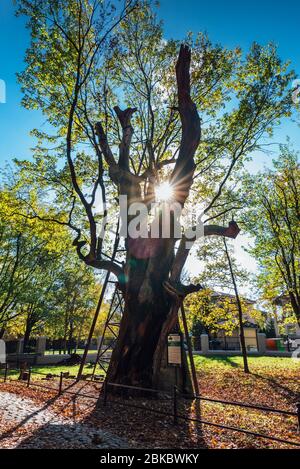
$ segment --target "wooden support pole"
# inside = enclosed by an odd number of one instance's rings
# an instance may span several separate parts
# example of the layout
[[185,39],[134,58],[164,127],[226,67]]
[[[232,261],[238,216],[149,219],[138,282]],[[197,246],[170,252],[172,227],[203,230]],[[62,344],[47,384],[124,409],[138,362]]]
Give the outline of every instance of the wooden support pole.
[[192,345],[188,330],[186,317],[184,305],[182,300],[181,305],[181,310],[182,318],[184,329],[188,350],[189,359],[191,368],[194,391],[194,394],[199,396],[200,394],[199,386],[197,378],[196,370],[194,360],[192,348]]
[[77,380],[80,380],[82,375],[83,369],[86,362],[87,357],[89,349],[92,339],[96,325],[98,319],[102,304],[110,275],[110,272],[107,272],[98,302],[96,310],[94,316],[92,324],[90,329],[89,334],[83,355],[81,361],[77,377]]
[[62,371],[60,374],[59,388],[58,395],[60,396],[62,394],[63,380],[64,374]]
[[[82,375],[83,369],[86,362],[87,357],[89,349],[92,339],[99,315],[104,297],[109,280],[111,272],[107,271],[99,299],[94,316],[85,348],[81,361],[77,377],[77,380],[80,380]],[[119,229],[119,223],[118,225],[117,232],[114,244],[113,253],[111,258],[113,262],[114,261],[117,251],[119,243],[119,237],[118,233]]]
[[5,366],[4,381],[5,383],[7,381],[8,369],[8,364],[6,361]]

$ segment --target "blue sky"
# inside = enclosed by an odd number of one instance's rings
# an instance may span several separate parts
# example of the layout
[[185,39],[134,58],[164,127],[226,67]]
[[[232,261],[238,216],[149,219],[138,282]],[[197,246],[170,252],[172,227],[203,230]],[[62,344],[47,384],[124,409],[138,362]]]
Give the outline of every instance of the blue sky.
[[12,1],[8,0],[1,0],[0,5],[0,49],[1,53],[0,70],[0,78],[6,82],[7,100],[7,104],[0,104],[0,161],[2,165],[4,160],[10,160],[13,156],[23,157],[23,156],[29,157],[30,140],[28,133],[32,127],[41,123],[41,116],[37,113],[31,113],[21,108],[20,104],[21,96],[20,90],[16,80],[16,72],[22,70],[24,52],[28,43],[28,31],[25,30],[24,20],[14,18]]
[[[264,43],[271,40],[278,44],[280,54],[283,58],[291,60],[294,69],[300,74],[299,29],[300,3],[296,0],[288,0],[284,3],[267,0],[253,0],[248,2],[216,0],[212,2],[195,0],[161,0],[158,12],[160,17],[164,20],[166,37],[183,37],[187,31],[206,31],[214,42],[219,42],[228,47],[239,45],[246,50],[253,40]],[[21,92],[16,80],[16,72],[21,71],[24,66],[23,61],[24,53],[29,41],[29,34],[25,27],[25,22],[23,18],[14,18],[13,0],[0,0],[0,49],[1,53],[0,72],[0,78],[6,82],[7,90],[7,104],[0,104],[0,123],[1,127],[0,150],[0,165],[14,157],[24,158],[30,156],[30,148],[33,142],[28,134],[33,127],[43,128],[45,124],[44,119],[38,111],[27,111],[20,106]],[[286,135],[290,135],[297,149],[300,149],[299,129],[287,121],[275,136],[276,141],[285,141]],[[254,170],[259,169],[263,163],[268,162],[268,158],[258,155],[256,160],[251,165]]]
[[[274,0],[253,0],[249,1],[227,0],[202,1],[192,0],[161,0],[159,14],[165,25],[164,29],[167,37],[183,37],[186,31],[206,31],[213,42],[220,43],[225,47],[232,48],[240,45],[245,52],[254,41],[265,44],[271,41],[278,45],[279,54],[282,59],[291,61],[291,66],[300,76],[300,30],[299,26],[300,10],[300,0],[288,0],[281,2]],[[286,143],[286,136],[290,137],[295,149],[300,150],[300,134],[298,126],[287,119],[276,132],[273,141],[281,143]],[[272,156],[258,153],[248,166],[249,170],[255,172],[271,164]],[[272,147],[275,152],[277,147]]]

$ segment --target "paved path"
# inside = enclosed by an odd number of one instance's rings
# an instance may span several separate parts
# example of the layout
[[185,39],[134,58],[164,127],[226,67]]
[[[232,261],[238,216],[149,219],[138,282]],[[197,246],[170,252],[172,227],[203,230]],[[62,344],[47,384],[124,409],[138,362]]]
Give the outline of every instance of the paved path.
[[0,392],[0,448],[107,448],[128,448],[126,441],[107,432],[92,427],[83,423],[77,423],[70,419],[60,417],[47,408],[45,403],[40,404],[28,398],[23,397],[7,392]]

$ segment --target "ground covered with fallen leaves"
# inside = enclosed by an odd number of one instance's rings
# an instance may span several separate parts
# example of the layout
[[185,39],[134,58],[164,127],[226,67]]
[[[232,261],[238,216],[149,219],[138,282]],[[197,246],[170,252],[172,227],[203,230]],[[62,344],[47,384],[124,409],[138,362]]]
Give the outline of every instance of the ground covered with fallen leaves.
[[[30,386],[15,380],[0,384],[0,448],[199,448],[298,448],[287,444],[195,422],[179,419],[178,424],[174,425],[172,415],[159,415],[157,411],[167,414],[173,414],[173,402],[166,394],[160,399],[109,397],[107,405],[103,406],[103,398],[98,402],[93,397],[98,396],[101,387],[100,383],[81,382],[76,384],[71,380],[64,380],[64,393],[58,397],[58,378],[47,379],[34,375]],[[241,357],[195,357],[201,396],[209,398],[240,402],[276,408],[295,412],[296,404],[300,399],[300,363],[287,358],[249,358],[251,374],[247,375],[243,372]],[[288,416],[205,401],[193,401],[181,398],[178,404],[178,414],[194,419],[240,428],[286,440],[294,441],[300,445],[300,437],[297,431],[297,418]],[[46,385],[49,389],[40,388]]]

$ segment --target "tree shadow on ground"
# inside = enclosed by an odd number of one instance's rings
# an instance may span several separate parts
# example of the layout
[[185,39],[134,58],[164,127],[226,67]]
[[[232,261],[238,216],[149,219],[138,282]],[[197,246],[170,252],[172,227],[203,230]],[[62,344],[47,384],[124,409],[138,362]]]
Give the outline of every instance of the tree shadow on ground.
[[234,368],[238,368],[242,369],[243,368],[240,364],[235,362],[232,358],[232,357],[227,356],[223,358],[223,362],[226,364],[227,364]]
[[[46,401],[44,405],[33,412],[29,414],[17,424],[5,432],[0,435],[0,442],[10,437],[19,430],[23,428],[29,421],[43,412],[48,410],[48,408],[52,405],[58,400],[59,396],[60,395],[55,395],[57,396],[52,397],[47,400]],[[64,391],[66,391],[72,388],[76,383],[71,383],[71,384],[65,387]],[[53,390],[50,388],[44,388],[46,389]]]
[[[299,391],[295,391],[289,387],[280,383],[279,381],[274,378],[273,378],[256,373],[252,373],[253,376],[263,381],[265,381],[272,385],[273,389],[274,387],[278,393],[290,399],[295,402],[298,402],[300,399],[300,389]],[[300,382],[298,382],[299,386],[299,390],[300,388]]]
[[0,435],[0,442],[10,437],[19,430],[23,428],[30,420],[36,416],[37,416],[42,412],[47,410],[49,406],[50,406],[57,400],[57,396],[55,397],[50,399],[46,402],[44,406],[31,413],[23,419],[16,425]]
[[73,423],[58,424],[50,422],[39,428],[32,433],[32,435],[22,441],[17,447],[19,449],[75,449],[111,449],[115,448],[122,449],[130,448],[126,441],[119,438],[113,435],[108,432],[92,428],[81,422]]
[[[233,360],[234,356],[230,357],[230,356],[217,355],[215,356],[205,356],[205,358],[209,358],[209,361],[210,359],[212,365],[210,366],[214,367],[216,362],[218,364],[219,363],[225,366],[228,365],[231,367],[237,368],[241,368],[242,370],[242,365],[238,363],[237,363]],[[201,371],[201,365],[200,363],[197,367],[197,372]]]
[[[125,398],[118,395],[108,395],[106,406],[104,405],[103,396],[99,399],[98,404],[87,418],[86,422],[90,422],[94,425],[101,423],[106,428],[120,436],[128,436],[137,447],[144,448],[206,448],[207,446],[202,431],[200,402],[198,400],[186,399],[184,396],[178,395],[177,402],[177,407],[178,417],[177,424],[174,424],[174,403],[172,395],[164,391],[156,398],[148,399],[144,397],[129,397]],[[179,417],[180,415],[200,419],[199,423],[184,420]]]

